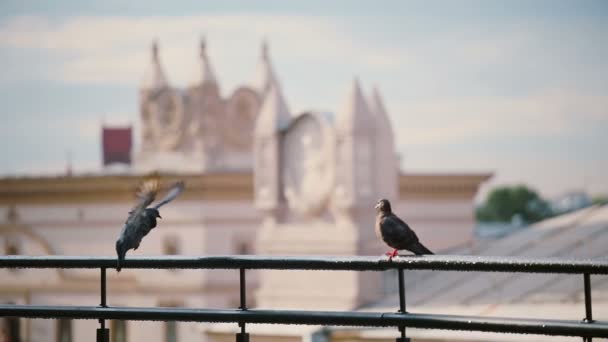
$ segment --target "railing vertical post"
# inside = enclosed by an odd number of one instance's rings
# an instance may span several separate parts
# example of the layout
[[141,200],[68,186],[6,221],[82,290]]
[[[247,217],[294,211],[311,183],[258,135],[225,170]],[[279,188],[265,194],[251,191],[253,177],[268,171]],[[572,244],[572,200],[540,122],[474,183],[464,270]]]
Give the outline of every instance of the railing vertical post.
[[[406,307],[405,291],[404,276],[404,271],[402,268],[398,268],[398,272],[399,294],[399,303],[400,307],[399,312],[403,314],[407,314]],[[406,337],[405,326],[399,326],[399,329],[401,336],[396,339],[396,342],[410,342],[410,339]]]
[[[240,273],[239,271],[240,277],[240,305],[239,310],[247,310],[246,293],[246,276],[244,268],[240,268]],[[249,335],[246,331],[245,322],[239,322],[239,327],[240,325],[241,331],[236,334],[236,342],[249,342]]]
[[[588,323],[593,323],[592,308],[591,288],[590,273],[584,273],[584,286],[585,308],[585,317],[582,321]],[[592,337],[584,337],[583,340],[585,342],[592,342]]]
[[100,286],[101,294],[100,292],[101,297],[100,306],[103,307],[107,307],[107,303],[106,298],[107,300],[106,289],[106,268],[102,267],[101,270],[101,281]]
[[[105,326],[105,319],[99,319],[100,324],[100,328],[97,329],[97,337],[96,342],[109,342],[110,340],[109,330]],[[106,300],[106,268],[102,266],[101,271],[101,277],[100,284],[101,298],[100,307],[104,308],[107,307]]]

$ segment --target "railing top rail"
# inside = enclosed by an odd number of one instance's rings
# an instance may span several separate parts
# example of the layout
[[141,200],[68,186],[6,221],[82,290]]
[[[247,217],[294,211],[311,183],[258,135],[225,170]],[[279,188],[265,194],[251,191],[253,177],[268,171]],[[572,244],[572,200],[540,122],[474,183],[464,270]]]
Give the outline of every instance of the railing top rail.
[[[262,269],[318,270],[368,271],[379,271],[391,269],[429,270],[534,273],[591,274],[608,274],[608,259],[573,259],[475,256],[447,255],[412,256],[402,256],[389,261],[381,256],[272,256],[228,255],[226,256],[203,256],[199,257],[175,256],[127,257],[122,267],[133,269]],[[116,268],[116,257],[56,256],[0,256],[0,268]]]

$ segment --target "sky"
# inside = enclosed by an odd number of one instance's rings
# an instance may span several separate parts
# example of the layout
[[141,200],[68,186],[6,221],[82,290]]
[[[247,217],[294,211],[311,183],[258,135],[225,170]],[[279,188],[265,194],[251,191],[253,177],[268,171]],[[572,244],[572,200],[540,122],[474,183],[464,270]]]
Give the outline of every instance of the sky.
[[0,3],[0,98],[2,104],[0,134],[0,176],[50,174],[63,172],[69,158],[76,173],[101,169],[100,126],[131,124],[139,128],[138,88],[150,63],[150,44],[155,38],[159,40],[161,62],[172,86],[182,88],[194,84],[200,77],[198,47],[201,36],[206,37],[208,54],[224,96],[228,96],[236,87],[253,82],[262,39],[268,39],[273,64],[290,107],[296,113],[312,109],[336,112],[341,107],[354,77],[358,77],[367,94],[377,85],[382,95],[394,128],[404,172],[458,173],[494,173],[494,177],[484,185],[477,200],[483,199],[488,190],[499,185],[526,184],[547,198],[581,189],[593,195],[608,194],[608,1],[320,1],[120,1],[116,0],[32,2],[4,0]]

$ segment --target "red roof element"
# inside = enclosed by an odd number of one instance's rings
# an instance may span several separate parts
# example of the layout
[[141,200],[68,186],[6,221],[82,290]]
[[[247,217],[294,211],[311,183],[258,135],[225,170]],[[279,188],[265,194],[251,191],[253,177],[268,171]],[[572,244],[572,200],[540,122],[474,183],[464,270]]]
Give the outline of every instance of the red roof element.
[[132,127],[120,128],[109,128],[103,127],[102,130],[103,158],[103,166],[113,163],[125,163],[131,165],[132,130]]

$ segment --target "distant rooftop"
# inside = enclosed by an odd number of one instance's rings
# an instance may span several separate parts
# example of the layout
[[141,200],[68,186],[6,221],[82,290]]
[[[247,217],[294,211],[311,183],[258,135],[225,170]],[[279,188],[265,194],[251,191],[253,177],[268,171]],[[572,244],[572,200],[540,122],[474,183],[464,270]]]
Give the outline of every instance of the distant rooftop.
[[[408,311],[468,315],[482,315],[504,317],[567,319],[581,320],[584,316],[584,300],[582,275],[570,275],[504,273],[406,271],[406,294]],[[500,239],[484,241],[477,245],[454,253],[493,256],[506,256],[608,259],[608,206],[594,206],[545,220]],[[608,276],[591,276],[594,318],[608,320]],[[367,307],[362,310],[385,311],[396,310],[398,301],[396,287],[389,290],[390,294],[381,301]],[[507,339],[477,339],[488,334],[477,333],[477,338],[471,337],[473,333],[451,334],[457,340],[478,341],[502,340],[539,341],[543,339],[509,335]],[[439,333],[419,330],[408,335],[413,337],[428,338]],[[376,334],[379,339],[384,332],[377,330],[365,332],[366,336]],[[396,279],[390,279],[389,284],[396,284]]]

